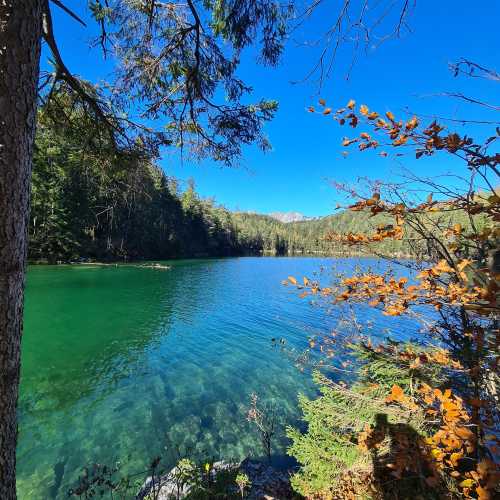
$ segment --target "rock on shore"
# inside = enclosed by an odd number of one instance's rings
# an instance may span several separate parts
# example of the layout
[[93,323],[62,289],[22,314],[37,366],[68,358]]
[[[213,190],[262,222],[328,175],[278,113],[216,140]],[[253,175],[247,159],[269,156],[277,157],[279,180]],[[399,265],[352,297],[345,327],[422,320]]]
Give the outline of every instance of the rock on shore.
[[[291,487],[289,478],[291,471],[277,469],[260,461],[246,459],[240,463],[215,462],[211,470],[211,480],[215,482],[216,477],[225,473],[234,477],[239,473],[248,475],[251,485],[246,492],[245,497],[252,500],[282,500],[296,498]],[[178,493],[178,486],[175,479],[178,475],[178,470],[175,466],[170,472],[154,480],[149,476],[136,496],[136,500],[145,500],[152,497],[158,500],[170,500],[180,498],[187,498],[192,492],[194,485],[189,483],[182,486]],[[239,498],[240,494],[237,485],[233,483],[228,485],[227,498]]]

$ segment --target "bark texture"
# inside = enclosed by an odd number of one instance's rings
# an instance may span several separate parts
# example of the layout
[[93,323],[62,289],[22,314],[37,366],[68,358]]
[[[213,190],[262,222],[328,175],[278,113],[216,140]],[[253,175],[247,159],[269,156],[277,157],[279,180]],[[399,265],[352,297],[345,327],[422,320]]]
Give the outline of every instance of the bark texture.
[[17,424],[16,419],[20,366],[20,350],[23,314],[24,279],[26,262],[32,152],[36,117],[36,102],[41,40],[42,6],[43,0],[0,0],[0,500],[16,499],[16,458]]

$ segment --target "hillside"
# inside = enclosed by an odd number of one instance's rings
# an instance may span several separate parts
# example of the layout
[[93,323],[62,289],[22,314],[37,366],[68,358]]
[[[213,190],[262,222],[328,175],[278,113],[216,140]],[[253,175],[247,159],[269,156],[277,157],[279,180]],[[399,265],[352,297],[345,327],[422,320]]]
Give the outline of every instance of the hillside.
[[[245,241],[254,241],[263,253],[281,255],[329,254],[334,255],[357,252],[355,248],[348,249],[334,242],[326,240],[325,236],[330,233],[369,232],[385,221],[382,216],[372,217],[363,213],[346,211],[341,212],[320,218],[302,221],[284,222],[279,221],[270,216],[264,215],[239,213],[231,214],[240,232],[240,237]],[[406,253],[401,242],[387,241],[379,244],[375,247],[376,251],[393,253],[398,252]]]
[[[252,213],[232,212],[208,199],[200,198],[192,181],[185,190],[180,189],[178,181],[166,175],[153,161],[128,154],[118,154],[109,147],[103,147],[100,153],[88,152],[88,138],[81,130],[77,133],[70,128],[55,129],[45,124],[43,109],[39,115],[32,179],[32,200],[29,229],[29,260],[54,262],[86,258],[105,260],[165,259],[183,257],[254,255],[313,255],[317,254],[350,255],[357,252],[357,248],[347,248],[324,239],[328,233],[370,233],[379,225],[389,222],[382,216],[371,217],[368,213],[346,211],[320,218],[308,219],[297,212],[262,215]],[[386,240],[373,247],[374,252],[395,255],[407,255],[411,251],[405,242]],[[462,223],[460,216],[454,215],[455,220]],[[435,217],[446,217],[437,213]]]

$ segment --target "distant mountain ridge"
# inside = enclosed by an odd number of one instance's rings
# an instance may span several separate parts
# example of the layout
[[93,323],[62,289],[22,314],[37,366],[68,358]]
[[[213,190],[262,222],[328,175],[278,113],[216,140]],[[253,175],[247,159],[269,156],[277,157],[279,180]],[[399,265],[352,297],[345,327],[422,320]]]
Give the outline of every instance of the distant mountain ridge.
[[309,221],[317,219],[319,217],[310,217],[306,216],[299,212],[274,212],[269,214],[269,216],[284,223]]

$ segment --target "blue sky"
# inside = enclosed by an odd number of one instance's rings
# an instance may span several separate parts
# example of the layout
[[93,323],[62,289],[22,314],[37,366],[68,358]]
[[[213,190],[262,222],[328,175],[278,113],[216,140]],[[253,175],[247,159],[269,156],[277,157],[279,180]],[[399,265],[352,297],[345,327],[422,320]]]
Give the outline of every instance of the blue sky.
[[[325,215],[332,212],[340,197],[331,186],[331,180],[352,183],[360,176],[394,181],[403,166],[422,176],[464,172],[464,167],[460,162],[441,156],[428,160],[417,161],[410,157],[397,160],[381,158],[372,153],[352,153],[346,158],[342,157],[341,139],[345,135],[353,134],[351,129],[341,128],[328,118],[308,113],[305,109],[311,104],[316,105],[319,97],[317,85],[311,81],[299,84],[289,83],[304,78],[316,61],[319,49],[305,47],[296,42],[316,39],[327,27],[340,3],[330,1],[294,35],[278,68],[263,68],[256,64],[253,50],[248,50],[243,57],[239,75],[254,88],[255,101],[263,97],[278,100],[280,106],[276,119],[265,127],[273,146],[272,152],[265,154],[252,147],[246,149],[240,168],[223,168],[209,161],[197,164],[186,161],[182,162],[175,151],[166,151],[160,163],[167,174],[183,179],[193,177],[202,196],[212,197],[229,208],[267,213],[275,211],[298,211],[310,216]],[[325,82],[320,95],[334,108],[341,107],[351,98],[379,112],[390,110],[398,116],[405,117],[404,109],[423,114],[480,120],[498,120],[494,112],[453,99],[434,95],[445,92],[460,92],[500,106],[499,83],[478,79],[454,78],[447,66],[463,57],[498,70],[500,2],[488,0],[445,0],[431,2],[420,0],[409,22],[412,32],[399,39],[388,41],[377,48],[360,54],[347,80],[346,75],[351,62],[352,48],[347,46],[340,52],[331,78]],[[85,78],[96,81],[106,76],[110,68],[97,49],[90,49],[88,41],[94,29],[81,27],[54,7],[56,34],[69,69]],[[475,136],[491,136],[492,126],[465,127],[455,123],[455,130]],[[87,18],[84,1],[74,9]]]

